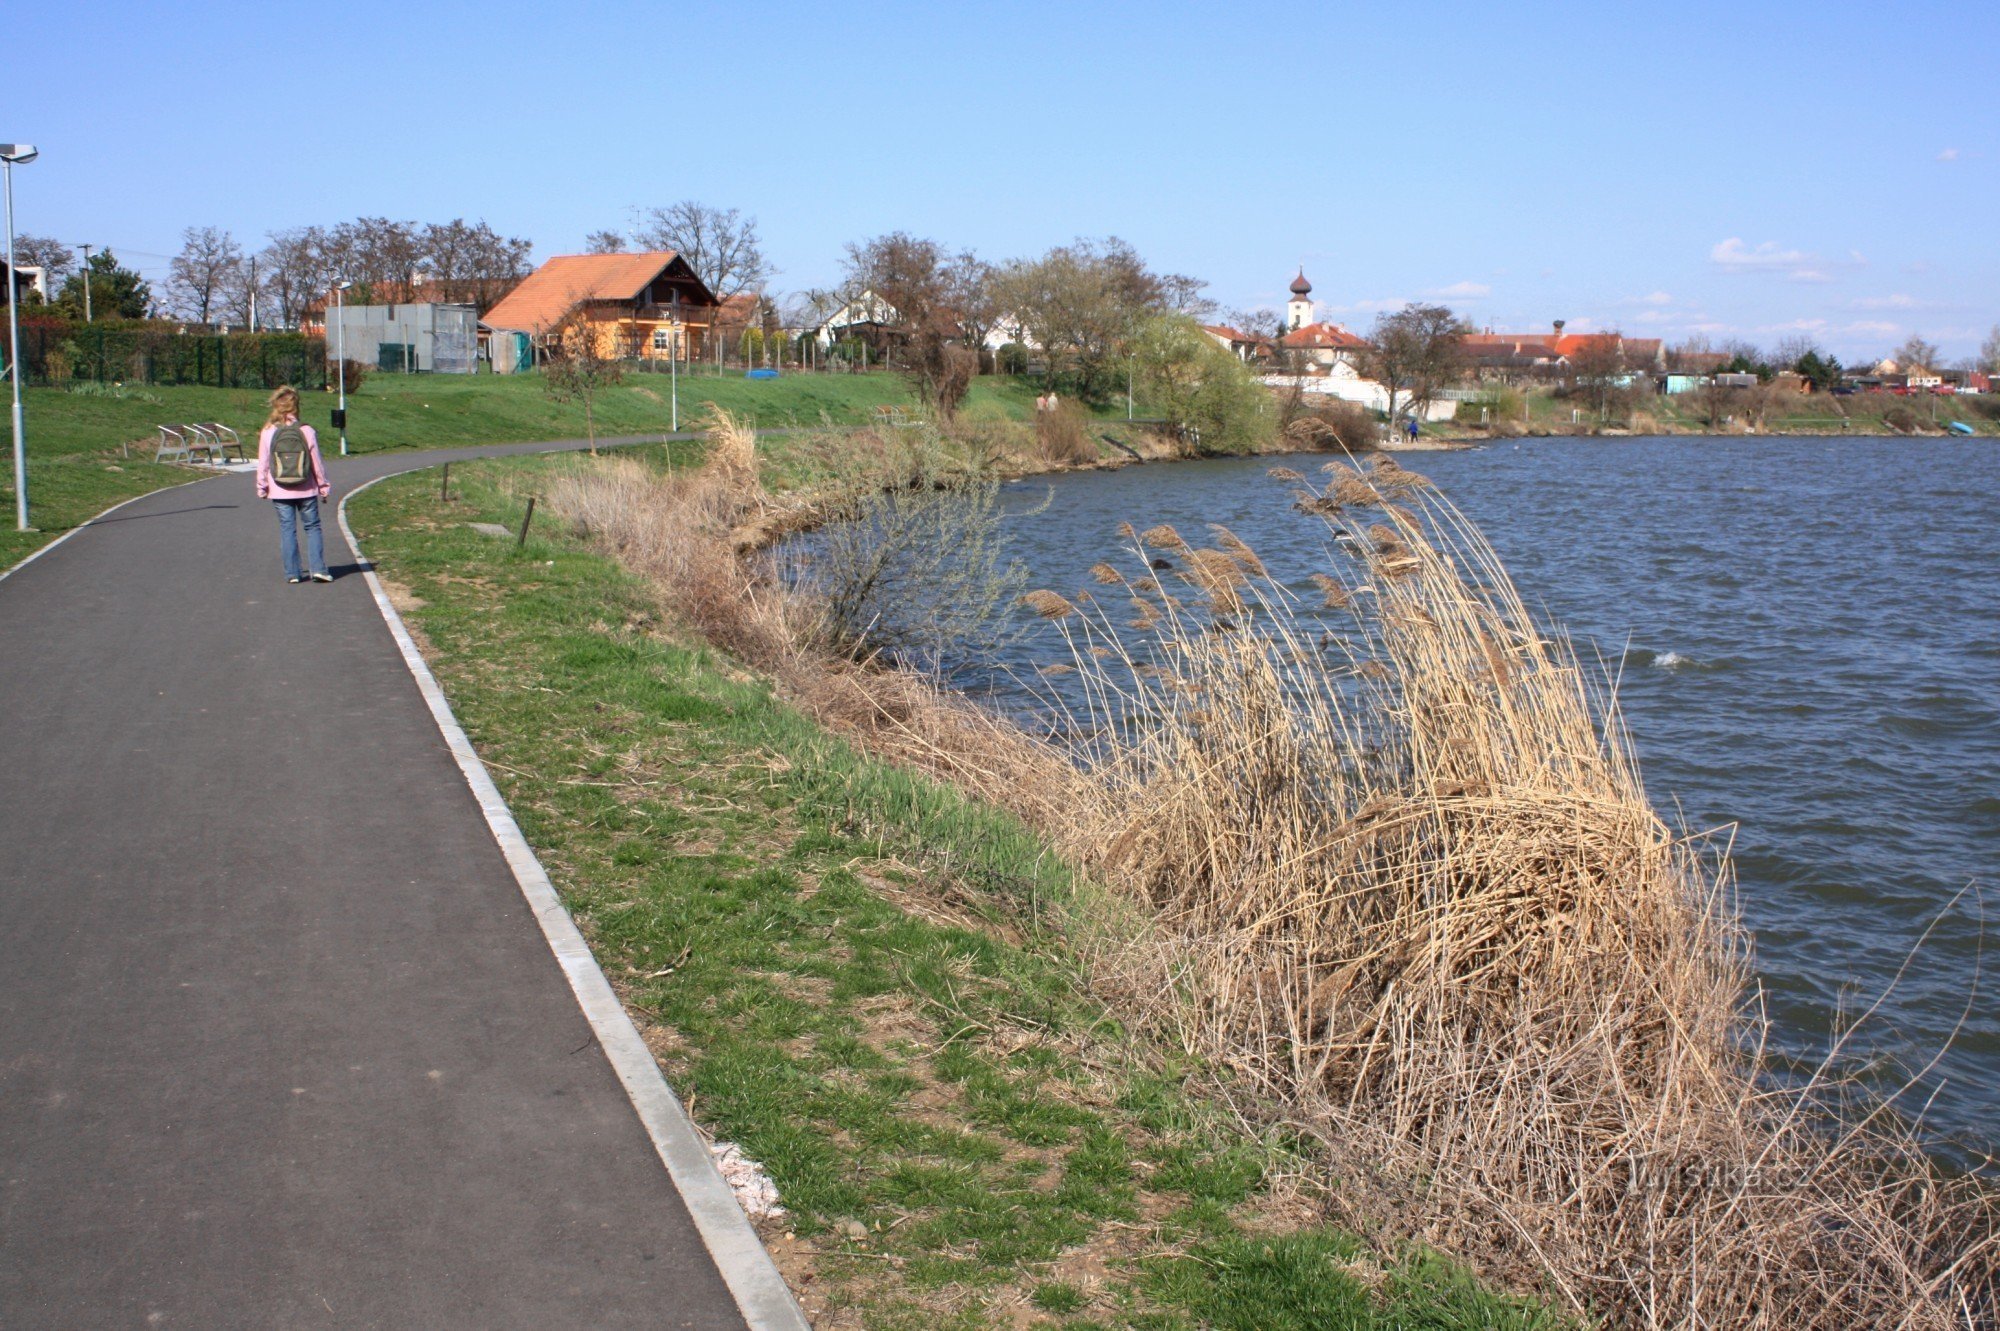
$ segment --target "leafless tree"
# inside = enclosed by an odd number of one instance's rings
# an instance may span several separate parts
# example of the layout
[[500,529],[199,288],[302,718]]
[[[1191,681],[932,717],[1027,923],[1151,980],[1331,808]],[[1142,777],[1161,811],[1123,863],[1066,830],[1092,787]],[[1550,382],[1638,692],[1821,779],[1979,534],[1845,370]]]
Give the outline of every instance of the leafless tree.
[[14,237],[15,259],[21,267],[42,267],[44,287],[48,300],[53,300],[64,280],[74,268],[76,254],[67,246],[53,238],[22,234]]
[[1585,336],[1568,358],[1572,386],[1590,403],[1598,421],[1603,422],[1615,409],[1628,401],[1635,374],[1623,350],[1621,335],[1615,331]]
[[547,347],[547,360],[544,370],[544,390],[557,402],[577,402],[583,407],[591,454],[595,455],[594,409],[599,391],[623,381],[623,364],[615,355],[606,355],[601,329],[578,308],[555,329]]
[[1782,338],[1772,349],[1770,360],[1774,368],[1781,370],[1795,370],[1800,362],[1809,355],[1823,358],[1825,353],[1814,338],[1807,334],[1799,333]]
[[1463,339],[1467,327],[1457,314],[1446,306],[1413,303],[1396,312],[1379,315],[1373,325],[1367,349],[1361,355],[1361,367],[1367,376],[1383,384],[1388,394],[1388,417],[1392,427],[1397,419],[1399,394],[1405,394],[1414,409],[1420,412],[1441,390],[1463,378],[1468,364]]
[[1712,358],[1716,354],[1709,340],[1705,335],[1695,334],[1666,350],[1666,369],[1677,372],[1704,372],[1710,368]]
[[325,232],[319,227],[300,227],[269,233],[266,246],[259,254],[259,282],[274,325],[295,328],[308,306],[325,296],[334,278],[326,262]]
[[482,311],[490,307],[526,273],[533,244],[528,239],[500,237],[485,221],[469,224],[462,217],[448,223],[425,225],[419,237],[420,261],[426,277],[439,284],[444,298],[472,303]]
[[176,313],[195,322],[206,324],[219,312],[231,282],[236,280],[243,260],[241,248],[227,230],[211,227],[189,227],[182,232],[182,251],[171,261],[168,297]]
[[1982,344],[1978,358],[1978,368],[1989,375],[2000,374],[2000,324],[1996,324],[1992,328],[1988,336]]
[[936,242],[897,232],[848,246],[844,262],[849,287],[871,291],[897,312],[898,354],[920,396],[947,420],[954,414],[977,367],[976,353],[966,346],[965,311],[986,301],[987,269],[969,251],[953,255]]
[[624,252],[628,245],[626,237],[618,231],[607,229],[602,229],[590,233],[585,239],[585,252],[592,254],[607,254]]
[[762,287],[775,272],[762,253],[755,217],[744,217],[737,208],[722,209],[689,200],[645,211],[635,231],[635,240],[648,249],[677,251],[719,300]]
[[1891,358],[1895,361],[1899,371],[1905,373],[1934,370],[1944,363],[1940,349],[1917,334],[1912,334],[1892,354]]

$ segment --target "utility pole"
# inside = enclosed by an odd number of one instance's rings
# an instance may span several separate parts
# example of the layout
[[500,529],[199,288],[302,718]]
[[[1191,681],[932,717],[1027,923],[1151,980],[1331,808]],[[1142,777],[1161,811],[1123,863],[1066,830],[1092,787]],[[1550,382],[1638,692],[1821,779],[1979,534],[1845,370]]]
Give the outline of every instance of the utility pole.
[[79,244],[84,256],[82,272],[84,301],[87,324],[93,322],[90,281],[90,257],[93,246],[89,244]]
[[254,335],[257,331],[257,298],[258,288],[256,276],[256,258],[253,254],[249,259],[248,294],[248,313],[249,331]]

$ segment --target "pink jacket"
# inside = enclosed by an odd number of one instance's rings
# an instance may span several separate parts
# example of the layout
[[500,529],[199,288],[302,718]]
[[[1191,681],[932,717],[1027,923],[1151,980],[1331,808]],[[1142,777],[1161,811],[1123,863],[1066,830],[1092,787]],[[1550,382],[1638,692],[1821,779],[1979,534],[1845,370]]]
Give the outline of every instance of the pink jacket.
[[277,427],[267,424],[260,433],[256,475],[256,492],[259,498],[284,499],[304,499],[316,495],[322,499],[329,497],[331,487],[318,449],[316,433],[310,425],[300,425],[306,440],[317,485],[291,486],[274,483],[271,472],[271,443]]

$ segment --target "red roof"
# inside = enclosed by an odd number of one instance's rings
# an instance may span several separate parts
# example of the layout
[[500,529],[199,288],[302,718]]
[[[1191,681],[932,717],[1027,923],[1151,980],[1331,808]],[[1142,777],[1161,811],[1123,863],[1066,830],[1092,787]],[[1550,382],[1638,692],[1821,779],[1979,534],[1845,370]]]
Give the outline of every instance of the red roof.
[[[548,260],[488,312],[483,322],[492,327],[545,334],[581,303],[596,301],[634,302],[679,258],[675,251],[557,256]],[[705,301],[691,301],[696,304],[713,304],[713,297],[693,278]]]
[[1204,331],[1227,342],[1261,346],[1269,345],[1271,340],[1268,336],[1244,331],[1231,326],[1221,325],[1202,325]]
[[1337,324],[1313,323],[1284,334],[1279,341],[1279,345],[1288,349],[1356,349],[1368,346],[1367,341]]

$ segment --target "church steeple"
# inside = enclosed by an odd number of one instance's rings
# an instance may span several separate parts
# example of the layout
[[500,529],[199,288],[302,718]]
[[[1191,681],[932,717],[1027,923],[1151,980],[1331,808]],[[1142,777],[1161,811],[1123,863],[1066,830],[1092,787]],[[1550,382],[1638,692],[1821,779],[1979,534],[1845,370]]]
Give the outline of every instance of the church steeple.
[[1312,285],[1306,278],[1301,267],[1297,276],[1289,286],[1293,297],[1287,304],[1287,331],[1294,331],[1313,322],[1311,294]]

